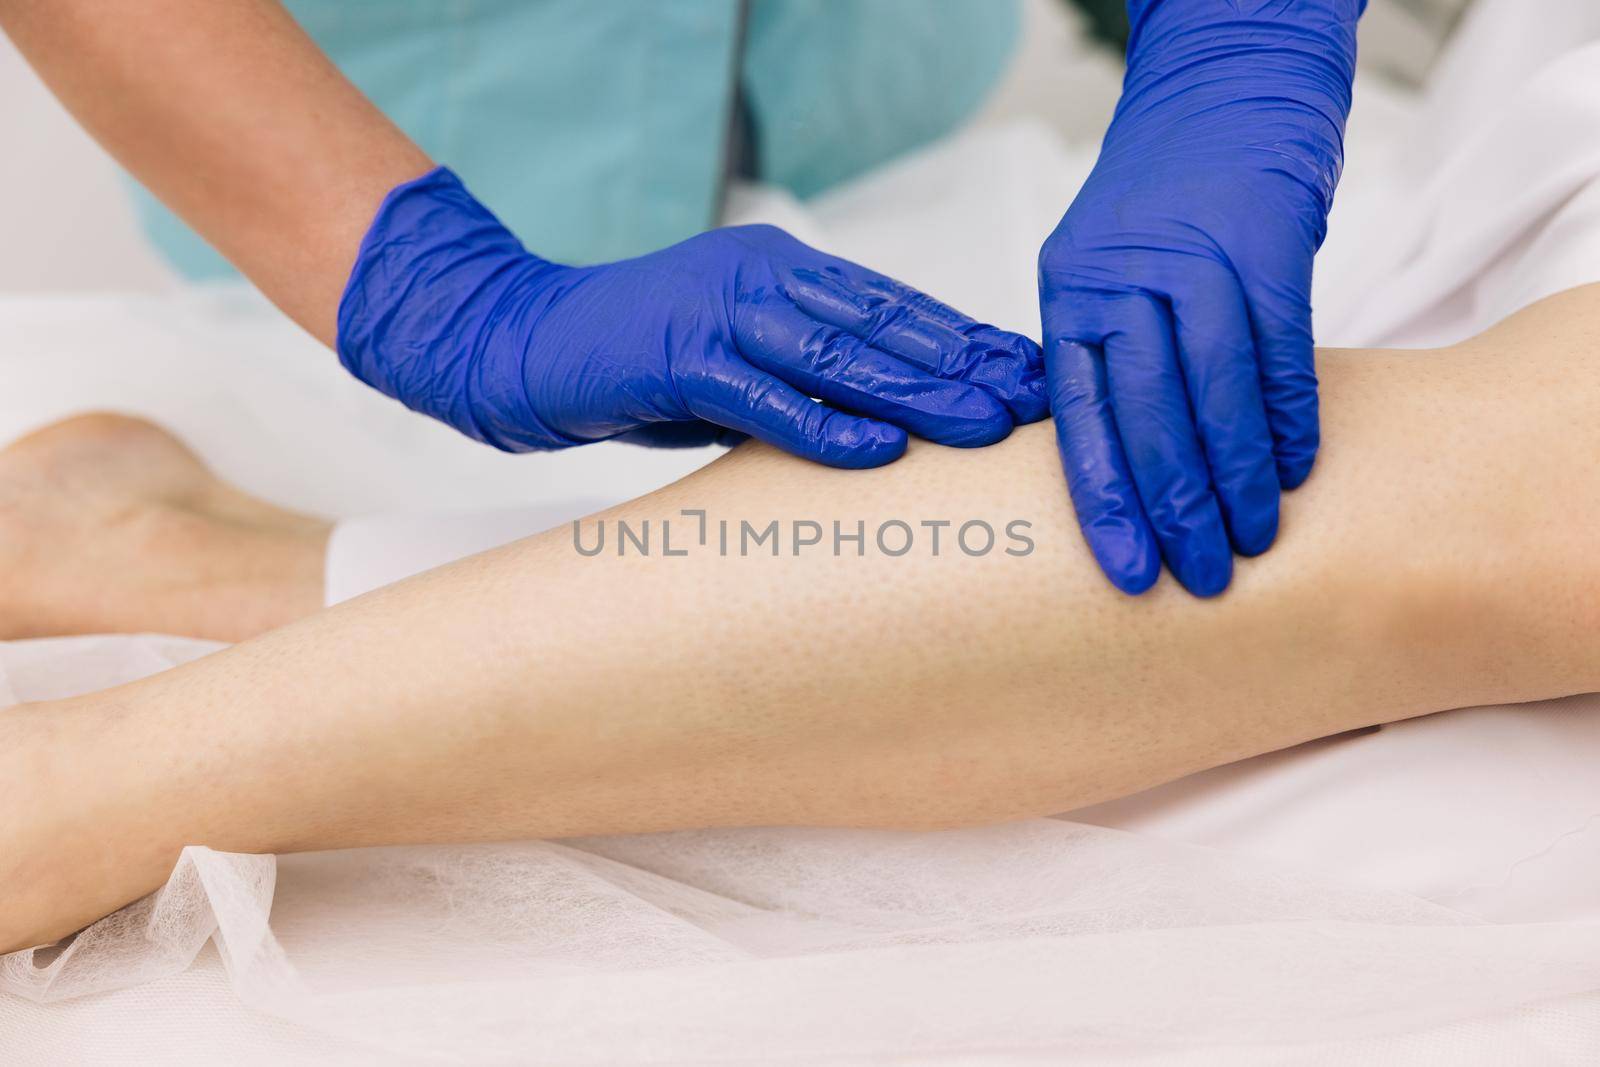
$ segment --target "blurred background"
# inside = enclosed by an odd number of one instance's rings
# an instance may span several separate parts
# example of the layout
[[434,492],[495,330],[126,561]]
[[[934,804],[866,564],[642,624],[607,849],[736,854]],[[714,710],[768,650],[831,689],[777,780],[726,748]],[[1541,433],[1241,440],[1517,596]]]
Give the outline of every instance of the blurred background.
[[[0,37],[0,139],[12,161],[0,174],[0,292],[120,291],[157,292],[176,287],[176,277],[142,239],[118,168],[71,120],[4,37]],[[1023,39],[1008,74],[973,122],[980,125],[1001,123],[1022,115],[1032,115],[1055,127],[1070,143],[1099,137],[1115,103],[1115,83],[1105,72],[1118,67],[1127,29],[1123,0],[1025,0]],[[1416,84],[1428,70],[1440,46],[1470,0],[1371,0],[1362,28],[1362,65],[1405,83]]]

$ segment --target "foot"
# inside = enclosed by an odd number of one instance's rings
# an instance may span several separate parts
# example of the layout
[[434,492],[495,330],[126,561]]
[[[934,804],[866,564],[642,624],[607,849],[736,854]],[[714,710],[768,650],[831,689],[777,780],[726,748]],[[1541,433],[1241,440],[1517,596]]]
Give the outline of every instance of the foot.
[[87,414],[56,423],[0,450],[0,639],[91,633],[161,632],[236,642],[314,611],[321,605],[327,523],[270,505],[221,482],[183,443],[150,422],[112,414]]

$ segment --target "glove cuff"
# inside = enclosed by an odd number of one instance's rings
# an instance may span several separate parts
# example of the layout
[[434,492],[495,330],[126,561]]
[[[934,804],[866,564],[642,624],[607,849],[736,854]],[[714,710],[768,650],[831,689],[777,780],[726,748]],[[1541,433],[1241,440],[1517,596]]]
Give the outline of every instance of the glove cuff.
[[521,347],[495,346],[504,319],[527,313],[529,302],[536,302],[549,274],[566,269],[530,254],[487,208],[476,200],[452,171],[441,166],[388,192],[361,244],[338,308],[336,346],[340,362],[358,379],[418,412],[434,417],[472,438],[509,452],[561,448],[580,443],[549,428],[533,410],[525,388],[508,388],[504,383],[525,381],[520,366],[511,373],[489,373],[488,361],[527,358]]
[[1142,31],[1153,25],[1158,27],[1180,23],[1215,25],[1226,23],[1247,23],[1266,31],[1274,27],[1313,26],[1335,23],[1353,28],[1366,9],[1368,0],[1298,0],[1292,4],[1272,3],[1266,0],[1126,0],[1130,33],[1129,56],[1137,49]]
[[1319,198],[1326,216],[1342,166],[1344,129],[1351,105],[1356,53],[1356,26],[1366,0],[1309,0],[1288,4],[1249,0],[1128,0],[1132,31],[1124,90],[1101,158],[1116,158],[1126,148],[1137,158],[1151,129],[1168,138],[1203,138],[1225,146],[1231,142],[1209,136],[1218,123],[1228,122],[1252,132],[1251,147],[1273,152],[1276,166],[1297,178]]

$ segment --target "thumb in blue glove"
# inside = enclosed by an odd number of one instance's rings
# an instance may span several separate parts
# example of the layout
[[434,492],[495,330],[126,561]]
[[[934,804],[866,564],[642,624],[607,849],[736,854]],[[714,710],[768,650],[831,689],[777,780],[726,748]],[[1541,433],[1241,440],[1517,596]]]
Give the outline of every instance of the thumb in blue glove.
[[1132,33],[1124,92],[1093,172],[1040,253],[1039,272],[1047,370],[1064,466],[1083,531],[1103,569],[1120,589],[1137,594],[1155,583],[1163,558],[1183,585],[1200,596],[1220,593],[1232,579],[1232,555],[1264,552],[1276,537],[1280,489],[1294,488],[1308,477],[1319,445],[1319,424],[1310,312],[1311,271],[1342,164],[1342,140],[1354,69],[1356,24],[1365,0],[1129,0]]
[[442,167],[390,192],[362,244],[338,313],[338,351],[347,369],[377,389],[488,444],[510,451],[559,448],[614,437],[671,447],[749,434],[808,459],[840,467],[871,467],[903,454],[908,432],[950,445],[979,446],[1005,437],[1016,422],[1040,419],[1047,410],[1041,353],[1030,340],[974,321],[906,285],[813,249],[772,226],[718,229],[640,258],[581,269],[552,263],[531,254]]

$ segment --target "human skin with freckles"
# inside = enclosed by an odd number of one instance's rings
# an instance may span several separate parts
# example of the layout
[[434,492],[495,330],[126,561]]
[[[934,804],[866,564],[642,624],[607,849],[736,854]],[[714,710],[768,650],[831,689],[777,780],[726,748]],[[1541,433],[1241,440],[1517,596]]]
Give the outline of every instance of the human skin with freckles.
[[[579,555],[569,526],[477,555],[313,614],[293,595],[259,611],[259,625],[305,615],[196,662],[112,690],[0,712],[0,775],[10,799],[0,811],[0,949],[54,940],[161,884],[184,844],[257,852],[757,825],[943,828],[1072,810],[1231,761],[1348,730],[1463,706],[1532,700],[1600,689],[1600,417],[1600,285],[1549,298],[1472,341],[1438,351],[1321,352],[1326,444],[1314,477],[1288,498],[1276,551],[1244,563],[1226,595],[1199,602],[1167,579],[1139,599],[1117,594],[1094,567],[1066,501],[1050,426],[1025,427],[1001,444],[973,452],[917,444],[900,463],[872,472],[833,471],[749,444],[675,484],[584,521],[654,525],[700,507],[713,519],[842,522],[1029,521],[1030,554],[929,552],[924,545],[896,558],[874,551]],[[284,535],[320,552],[316,529],[278,517]],[[308,582],[304,565],[285,566],[286,582]]]

